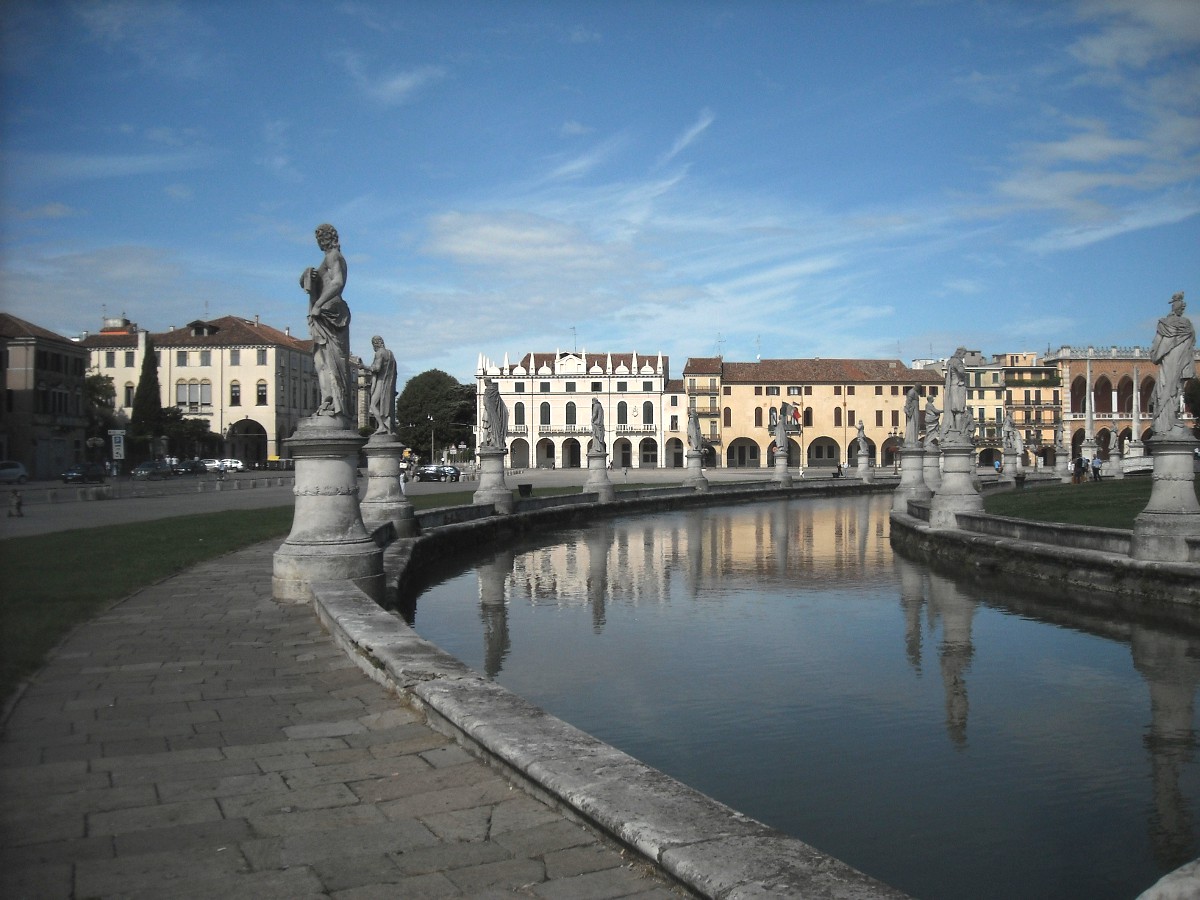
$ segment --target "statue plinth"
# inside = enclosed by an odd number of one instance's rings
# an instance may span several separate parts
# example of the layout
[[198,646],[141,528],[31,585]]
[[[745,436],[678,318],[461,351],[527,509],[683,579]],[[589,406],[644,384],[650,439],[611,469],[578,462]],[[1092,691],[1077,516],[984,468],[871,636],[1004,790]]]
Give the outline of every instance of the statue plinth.
[[918,445],[912,446],[906,445],[901,448],[900,463],[901,480],[893,495],[893,511],[907,515],[909,500],[921,501],[929,499],[932,493],[924,479],[925,461],[927,454],[932,452]]
[[786,451],[781,453],[777,451],[775,457],[772,481],[779,484],[784,487],[792,487],[793,481],[788,466],[788,456]]
[[957,512],[981,512],[983,508],[982,499],[976,488],[974,475],[975,461],[975,449],[972,444],[962,441],[943,441],[941,448],[943,467],[941,485],[932,497],[930,507],[930,524],[932,528],[945,529],[957,528]]
[[369,532],[389,522],[393,524],[398,538],[413,537],[416,533],[416,523],[413,506],[404,493],[402,475],[404,446],[393,433],[374,433],[368,440],[363,450],[367,460],[367,488],[360,505],[364,525]]
[[1023,467],[1022,462],[1022,455],[1018,453],[1015,449],[1006,448],[1003,455],[1002,472],[1001,481],[1016,483],[1017,476]]
[[926,487],[931,493],[937,491],[941,485],[941,460],[939,446],[934,441],[932,446],[926,445],[924,449],[923,479]]
[[1195,494],[1194,450],[1200,442],[1191,437],[1173,438],[1152,438],[1147,442],[1153,458],[1152,490],[1150,499],[1145,509],[1135,520],[1132,542],[1132,555],[1135,559],[1185,563],[1188,559],[1187,538],[1200,536],[1200,507]]
[[599,502],[604,503],[612,502],[615,498],[615,488],[609,477],[607,469],[607,450],[592,449],[587,452],[588,466],[588,476],[582,488],[582,493],[597,493]]
[[874,467],[870,465],[870,459],[860,451],[856,457],[854,471],[854,477],[866,483],[872,483],[874,479]]
[[479,487],[473,495],[473,505],[493,504],[498,514],[511,514],[514,510],[514,503],[511,490],[506,486],[504,472],[504,460],[508,450],[484,445],[477,450],[480,462]]
[[1122,462],[1122,456],[1119,450],[1114,449],[1110,454],[1108,459],[1102,470],[1102,477],[1106,475],[1113,478],[1119,479],[1123,479],[1125,475]]
[[1072,482],[1070,451],[1070,447],[1059,445],[1054,446],[1055,458],[1054,472],[1064,484]]
[[684,485],[700,492],[706,492],[710,489],[710,485],[703,473],[702,464],[703,452],[699,450],[688,450],[685,455],[686,459],[686,475],[684,481]]
[[314,416],[301,421],[294,436],[283,441],[295,461],[295,509],[291,533],[274,555],[272,589],[275,599],[295,603],[310,602],[312,583],[351,580],[375,600],[383,600],[384,588],[382,552],[365,529],[359,505],[357,462],[364,440],[343,416]]

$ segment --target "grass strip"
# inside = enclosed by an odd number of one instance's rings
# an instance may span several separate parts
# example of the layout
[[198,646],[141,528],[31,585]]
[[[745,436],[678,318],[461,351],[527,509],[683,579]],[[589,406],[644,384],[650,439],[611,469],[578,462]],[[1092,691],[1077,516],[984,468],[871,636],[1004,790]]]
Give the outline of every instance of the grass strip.
[[[986,513],[1036,521],[1133,530],[1135,517],[1145,509],[1150,497],[1153,480],[1147,476],[1073,484],[1061,484],[986,495],[983,501]],[[1200,483],[1196,483],[1197,494],[1200,498]]]

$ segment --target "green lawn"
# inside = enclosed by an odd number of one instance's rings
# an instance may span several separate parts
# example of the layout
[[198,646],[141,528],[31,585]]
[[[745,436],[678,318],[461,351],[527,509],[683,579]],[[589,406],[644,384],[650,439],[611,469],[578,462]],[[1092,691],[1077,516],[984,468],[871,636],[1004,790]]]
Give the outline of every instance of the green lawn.
[[[1151,477],[1109,479],[1081,484],[1062,484],[988,495],[984,499],[985,511],[991,514],[1041,521],[1124,529],[1133,529],[1135,517],[1147,506],[1151,491]],[[1200,498],[1200,483],[1197,492]]]

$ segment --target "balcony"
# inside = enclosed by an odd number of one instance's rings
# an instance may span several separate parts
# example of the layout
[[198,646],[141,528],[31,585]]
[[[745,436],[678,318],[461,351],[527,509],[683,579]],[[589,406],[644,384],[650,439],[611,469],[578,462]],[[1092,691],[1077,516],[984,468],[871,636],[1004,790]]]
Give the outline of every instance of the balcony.
[[618,435],[625,434],[656,434],[658,430],[656,425],[652,424],[640,424],[630,425],[626,424],[616,426],[615,430]]
[[538,432],[539,436],[556,436],[560,435],[575,436],[591,436],[591,426],[569,425],[538,425]]
[[719,394],[720,386],[715,385],[703,385],[689,386],[686,391],[688,396],[715,395]]
[[720,414],[720,408],[716,406],[711,406],[709,407],[695,407],[695,410],[698,416],[703,417],[714,417]]

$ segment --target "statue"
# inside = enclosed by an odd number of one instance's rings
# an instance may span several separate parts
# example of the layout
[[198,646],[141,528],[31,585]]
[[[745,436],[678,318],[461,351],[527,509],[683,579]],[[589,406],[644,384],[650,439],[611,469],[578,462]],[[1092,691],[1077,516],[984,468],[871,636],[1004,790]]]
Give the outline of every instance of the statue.
[[698,451],[702,451],[703,445],[697,408],[691,407],[688,414],[687,437],[689,450]]
[[928,396],[926,402],[924,413],[925,417],[925,432],[931,439],[938,433],[942,411],[934,404],[932,396]]
[[919,392],[915,386],[909,388],[905,396],[905,405],[904,410],[906,427],[904,442],[906,446],[913,447],[917,445],[919,401]]
[[1062,447],[1064,439],[1064,427],[1061,419],[1055,424],[1054,435],[1054,444],[1056,448]]
[[370,411],[377,423],[376,434],[391,434],[394,430],[394,417],[397,375],[397,368],[394,354],[386,348],[381,336],[376,335],[372,339],[372,345],[375,350],[375,356],[369,368],[372,378],[370,401]]
[[337,231],[332,225],[322,224],[315,229],[317,244],[326,255],[318,267],[306,269],[301,276],[300,285],[309,295],[308,321],[321,400],[314,416],[348,416],[350,391],[349,368],[349,338],[350,310],[342,296],[347,276],[347,264],[341,252]]
[[970,436],[968,428],[973,435],[973,427],[969,426],[967,412],[967,376],[965,364],[966,349],[959,347],[947,363],[945,379],[945,409],[946,417],[941,426],[941,433],[943,440],[954,438],[962,439]]
[[1195,358],[1196,337],[1193,323],[1182,314],[1186,308],[1183,292],[1177,292],[1171,299],[1171,313],[1159,319],[1155,338],[1150,351],[1150,359],[1159,366],[1159,376],[1152,393],[1150,403],[1153,416],[1152,431],[1155,437],[1185,437],[1189,434],[1180,419],[1179,411],[1184,383],[1196,375]]
[[498,384],[492,378],[485,378],[482,424],[483,428],[483,439],[480,446],[496,449],[506,449],[506,441],[508,430],[508,412],[505,404],[500,395]]
[[591,416],[592,450],[606,452],[604,413],[603,405],[598,397],[593,397],[591,404]]
[[787,421],[789,404],[783,403],[780,407],[774,425],[774,431],[777,454],[783,454],[784,458],[787,458],[789,454],[789,448],[787,432]]
[[868,445],[865,433],[864,423],[860,420],[857,424],[857,434],[856,441],[857,451],[860,461],[862,465],[862,459],[868,452]]
[[1003,424],[1003,444],[1005,449],[1014,453],[1019,456],[1023,456],[1024,450],[1024,442],[1015,424],[1011,410],[1006,412]]

